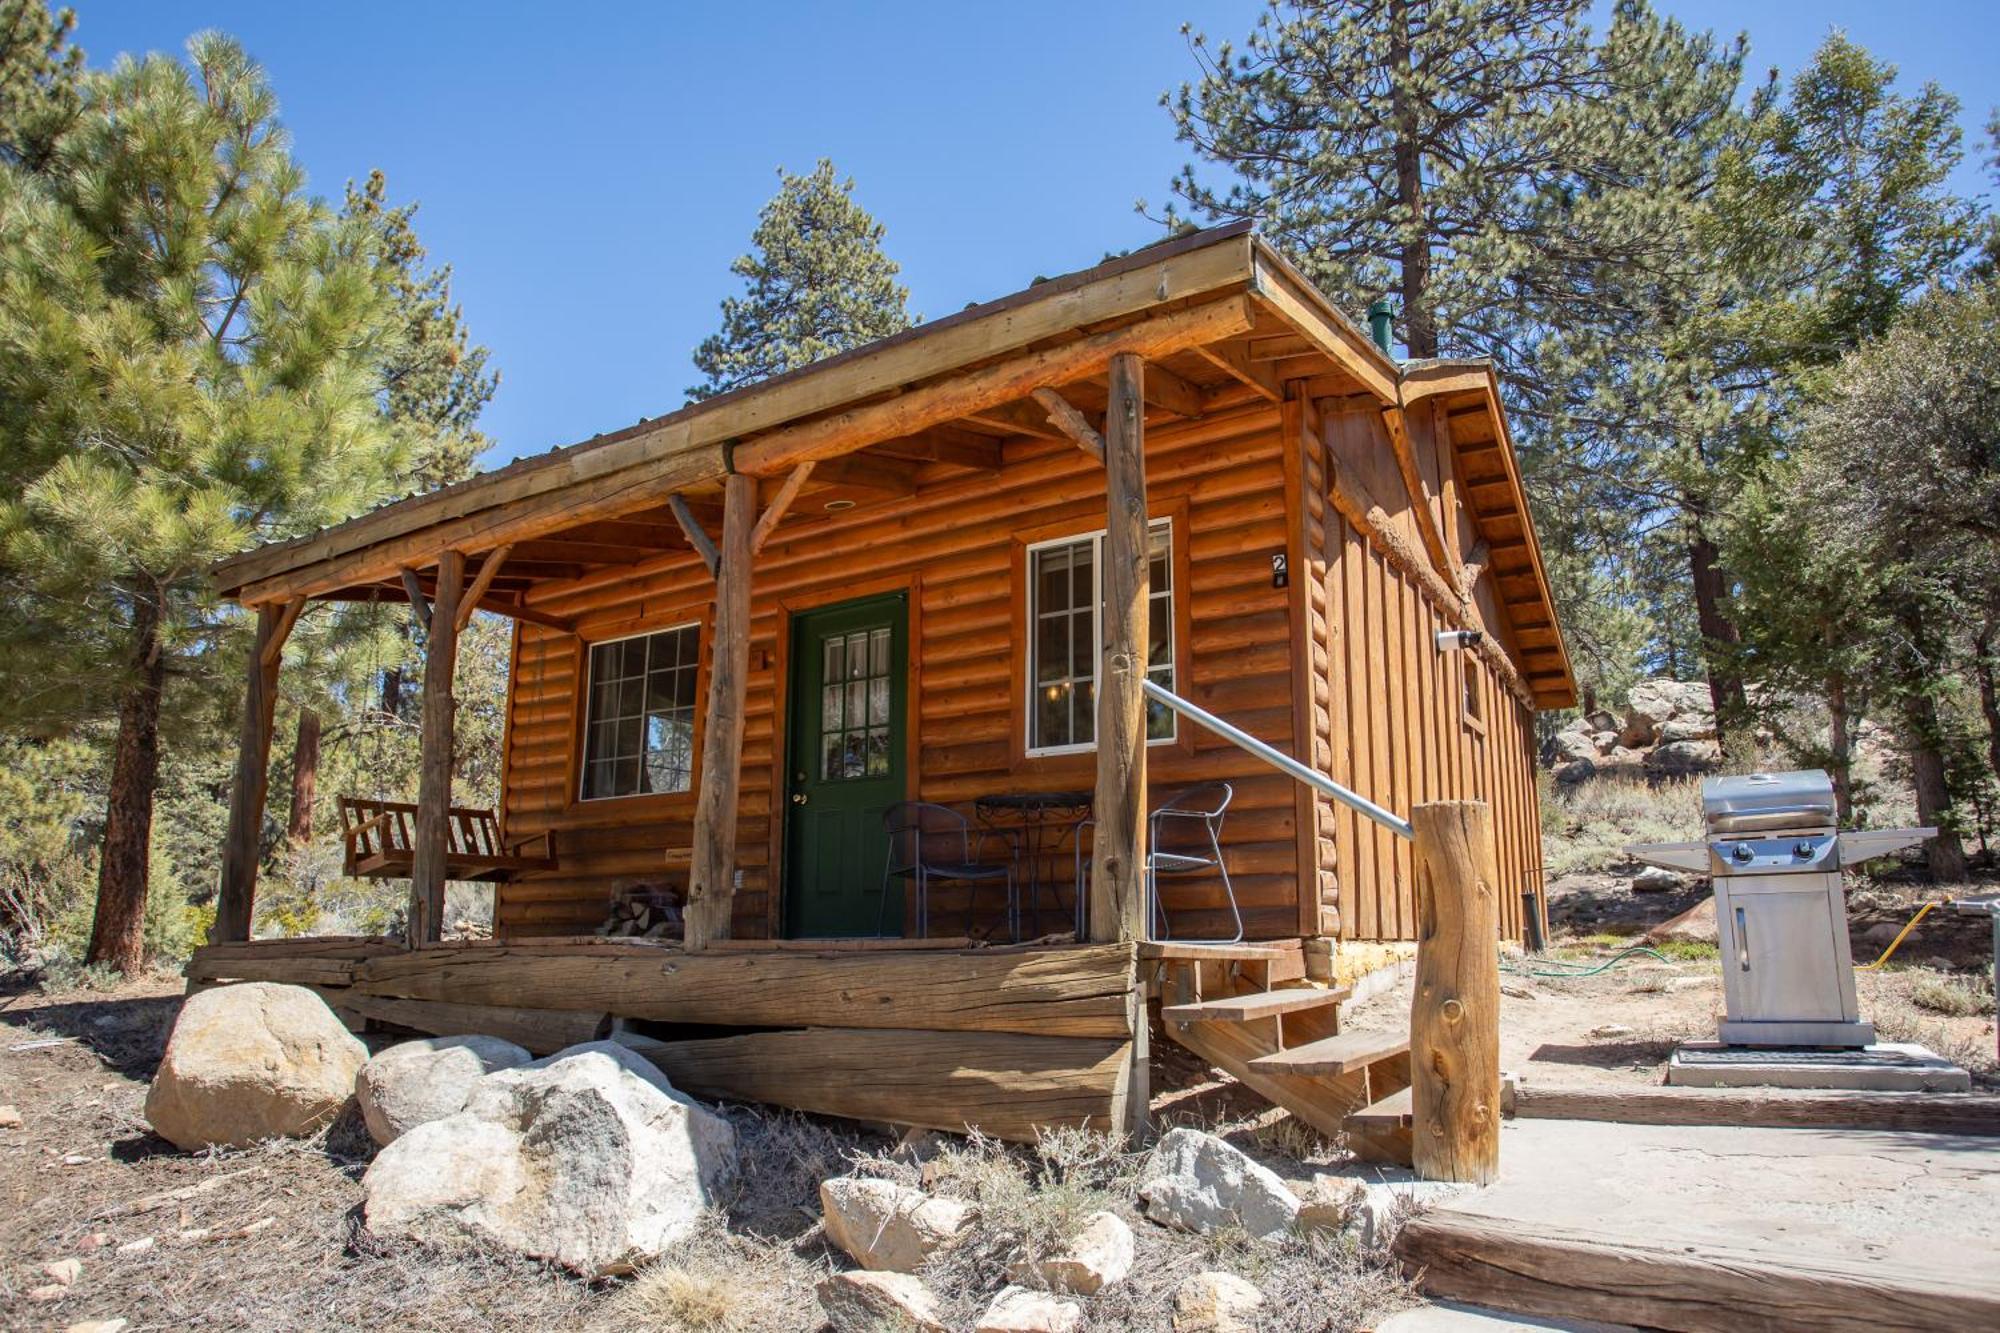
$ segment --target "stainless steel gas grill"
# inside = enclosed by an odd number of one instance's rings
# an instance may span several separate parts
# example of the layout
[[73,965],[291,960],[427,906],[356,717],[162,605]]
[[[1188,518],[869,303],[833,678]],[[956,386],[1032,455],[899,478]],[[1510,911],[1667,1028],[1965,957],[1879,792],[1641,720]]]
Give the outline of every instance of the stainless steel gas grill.
[[1726,1045],[1770,1047],[1866,1047],[1876,1040],[1873,1026],[1859,1017],[1845,907],[1841,868],[1917,844],[1936,833],[1930,828],[1838,832],[1832,783],[1824,771],[1813,770],[1705,779],[1702,792],[1707,837],[1703,842],[1637,845],[1626,851],[1653,864],[1712,875],[1727,1010],[1718,1035]]

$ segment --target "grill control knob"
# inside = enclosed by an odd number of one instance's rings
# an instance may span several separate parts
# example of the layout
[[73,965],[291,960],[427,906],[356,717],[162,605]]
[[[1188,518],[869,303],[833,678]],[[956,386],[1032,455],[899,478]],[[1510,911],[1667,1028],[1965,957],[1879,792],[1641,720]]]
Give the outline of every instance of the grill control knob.
[[1814,853],[1814,849],[1811,844],[1804,842],[1797,843],[1793,850],[1794,857],[1801,860],[1810,860]]
[[1739,862],[1747,863],[1753,859],[1754,855],[1753,849],[1746,843],[1739,843],[1733,848],[1732,855],[1733,859]]

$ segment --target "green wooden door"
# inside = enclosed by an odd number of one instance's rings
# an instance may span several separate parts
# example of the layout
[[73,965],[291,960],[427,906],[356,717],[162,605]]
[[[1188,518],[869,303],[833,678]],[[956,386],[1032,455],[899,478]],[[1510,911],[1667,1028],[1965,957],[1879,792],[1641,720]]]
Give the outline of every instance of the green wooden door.
[[836,605],[794,617],[788,711],[788,789],[786,793],[785,915],[787,935],[806,938],[874,935],[902,933],[901,884],[892,883],[886,912],[882,911],[883,873],[888,849],[882,823],[885,808],[906,798],[907,607],[904,593]]

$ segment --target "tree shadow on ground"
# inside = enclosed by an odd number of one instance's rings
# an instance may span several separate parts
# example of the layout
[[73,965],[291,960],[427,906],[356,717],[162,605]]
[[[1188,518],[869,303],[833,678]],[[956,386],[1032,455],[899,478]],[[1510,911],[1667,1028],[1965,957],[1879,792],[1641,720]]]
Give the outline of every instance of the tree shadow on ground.
[[87,996],[55,1001],[29,991],[0,1000],[0,1021],[18,1035],[8,1038],[8,1046],[50,1035],[70,1038],[122,1075],[138,1081],[150,1081],[163,1054],[168,1034],[184,998],[177,994],[143,997]]
[[1535,1049],[1530,1056],[1532,1062],[1608,1068],[1635,1065],[1657,1064],[1666,1060],[1679,1043],[1673,1040],[1627,1040],[1598,1042],[1578,1045],[1545,1043]]

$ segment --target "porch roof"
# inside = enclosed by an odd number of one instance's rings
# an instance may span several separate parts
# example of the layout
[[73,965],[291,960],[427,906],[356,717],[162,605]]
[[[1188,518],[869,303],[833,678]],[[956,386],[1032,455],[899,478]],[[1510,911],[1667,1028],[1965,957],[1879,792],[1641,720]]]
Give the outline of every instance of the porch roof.
[[416,574],[453,548],[473,558],[506,549],[472,584],[479,607],[534,621],[530,591],[536,584],[694,548],[715,516],[721,481],[732,472],[754,475],[779,506],[808,495],[825,505],[911,492],[924,482],[998,468],[1009,441],[1059,435],[1034,392],[1057,387],[1085,414],[1102,408],[1108,360],[1120,352],[1145,356],[1148,414],[1185,417],[1255,397],[1278,401],[1288,380],[1305,380],[1312,396],[1371,396],[1386,406],[1401,404],[1411,392],[1450,393],[1453,415],[1478,398],[1487,421],[1485,462],[1495,485],[1480,513],[1525,542],[1510,569],[1494,539],[1495,570],[1511,612],[1545,637],[1523,668],[1539,699],[1565,703],[1574,691],[1491,376],[1456,363],[1444,376],[1432,362],[1400,367],[1245,223],[1186,234],[740,389],[379,508],[341,524],[230,556],[212,569],[220,593],[246,605],[310,598],[399,601],[424,592]]

